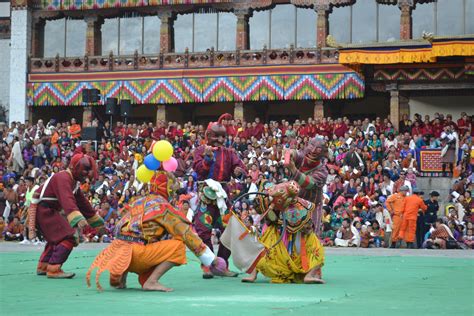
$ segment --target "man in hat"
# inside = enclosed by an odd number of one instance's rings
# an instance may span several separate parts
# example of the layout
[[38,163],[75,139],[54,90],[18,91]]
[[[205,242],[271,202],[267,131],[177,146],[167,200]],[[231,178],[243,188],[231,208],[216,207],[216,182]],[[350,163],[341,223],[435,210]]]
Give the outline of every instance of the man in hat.
[[386,201],[386,205],[387,209],[392,217],[392,229],[391,244],[390,248],[396,248],[400,239],[399,233],[402,222],[402,216],[405,206],[405,201],[409,188],[406,186],[401,186],[398,193],[395,193],[389,196]]
[[[45,275],[49,278],[61,279],[74,277],[75,273],[66,273],[60,268],[68,258],[72,250],[78,243],[75,237],[76,227],[81,229],[88,225],[95,227],[102,226],[104,222],[80,189],[80,184],[84,182],[87,178],[91,181],[95,181],[97,174],[97,165],[91,157],[82,153],[76,153],[71,160],[68,169],[57,173],[48,178],[45,183],[35,191],[28,212],[29,239],[33,240],[36,236],[36,227],[41,231],[47,243],[38,263],[37,270],[37,275]],[[65,218],[61,213],[64,212]]]
[[422,199],[424,193],[418,189],[415,189],[412,195],[405,197],[405,204],[402,215],[402,223],[399,234],[402,239],[406,242],[408,248],[413,249],[415,240],[418,212],[424,212],[428,209],[426,205]]
[[[117,288],[125,288],[128,271],[139,275],[139,282],[144,290],[169,292],[173,290],[166,287],[159,282],[160,278],[172,267],[186,263],[186,246],[198,257],[202,264],[208,267],[225,265],[224,260],[215,256],[211,249],[205,245],[202,239],[193,231],[192,227],[185,214],[174,208],[169,202],[179,185],[172,174],[159,170],[150,181],[150,195],[137,199],[125,206],[127,212],[117,224],[115,231],[115,239],[110,246],[103,250],[96,258],[87,273],[87,282],[90,287],[91,272],[97,267],[96,281],[97,289],[102,290],[99,280],[101,273],[107,269],[110,273],[110,285]],[[165,240],[168,235],[173,238]],[[214,273],[222,271],[217,268]]]
[[436,191],[432,191],[430,194],[430,198],[424,201],[427,207],[427,209],[424,214],[422,213],[418,215],[417,222],[416,237],[418,249],[422,247],[424,241],[424,237],[429,230],[432,224],[434,226],[437,219],[437,215],[439,208],[438,199],[440,194]]

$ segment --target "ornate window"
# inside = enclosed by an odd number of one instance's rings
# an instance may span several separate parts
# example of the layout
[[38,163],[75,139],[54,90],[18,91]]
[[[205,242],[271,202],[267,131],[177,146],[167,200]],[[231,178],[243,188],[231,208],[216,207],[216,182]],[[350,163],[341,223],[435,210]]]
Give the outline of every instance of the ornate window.
[[317,45],[316,37],[317,37],[316,27],[317,15],[315,11],[311,9],[297,8],[296,15],[297,22],[296,25],[296,47],[301,48],[307,48],[316,47]]
[[142,39],[143,31],[142,26],[143,18],[138,16],[133,17],[124,17],[120,18],[120,46],[119,55],[133,55],[136,49],[140,54],[142,51]]
[[103,24],[101,28],[102,34],[102,55],[108,55],[111,51],[115,55],[117,55],[119,50],[118,49],[119,43],[118,38],[119,40],[119,18],[115,18],[111,19],[105,19]]
[[192,13],[194,14],[179,15],[174,24],[174,30],[175,52],[183,52],[187,48],[192,52],[200,52],[205,51],[214,47],[215,50],[235,50],[235,42],[237,19],[235,15],[231,13]]
[[378,4],[378,29],[377,37],[379,42],[389,42],[401,39],[400,38],[400,19],[401,11],[397,5],[382,5]]
[[270,11],[255,11],[249,21],[250,35],[250,48],[254,50],[258,50],[262,49],[265,44],[268,48],[270,43]]
[[235,50],[236,46],[236,37],[237,17],[233,13],[229,13],[219,12],[218,15],[218,35],[217,50],[224,51],[231,51]]
[[435,13],[434,9],[435,3],[426,3],[422,4],[418,3],[416,6],[415,10],[412,11],[413,38],[422,38],[423,32],[431,33],[435,33]]
[[375,0],[357,0],[355,4],[352,7],[352,43],[366,43],[373,42],[377,41],[377,4]]
[[143,46],[143,52],[146,54],[157,54],[160,50],[160,35],[159,37],[160,31],[161,23],[160,19],[156,16],[146,16],[143,21],[144,25],[143,27],[144,31]]
[[352,12],[352,6],[347,6],[345,7],[332,7],[332,13],[329,14],[329,34],[333,36],[337,42],[342,43],[352,43],[352,28],[351,24]]
[[285,5],[278,5],[273,9],[272,9],[270,14],[271,22],[271,37],[270,48],[289,48],[291,44],[295,45],[296,41],[296,6],[289,4]]
[[66,26],[66,18],[56,20],[46,21],[44,34],[44,57],[53,57],[59,54],[59,56],[64,57],[66,52],[66,47],[65,43],[66,38],[65,34]]

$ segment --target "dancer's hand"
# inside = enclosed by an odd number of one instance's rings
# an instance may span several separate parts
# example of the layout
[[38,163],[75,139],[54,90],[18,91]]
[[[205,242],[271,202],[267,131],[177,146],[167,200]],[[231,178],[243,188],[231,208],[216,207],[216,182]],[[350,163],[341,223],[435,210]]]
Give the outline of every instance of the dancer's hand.
[[77,223],[77,227],[80,229],[81,229],[88,225],[88,222],[84,219],[82,220],[81,220]]
[[211,146],[206,146],[204,150],[204,155],[210,158],[211,159],[213,159],[214,156],[213,151]]

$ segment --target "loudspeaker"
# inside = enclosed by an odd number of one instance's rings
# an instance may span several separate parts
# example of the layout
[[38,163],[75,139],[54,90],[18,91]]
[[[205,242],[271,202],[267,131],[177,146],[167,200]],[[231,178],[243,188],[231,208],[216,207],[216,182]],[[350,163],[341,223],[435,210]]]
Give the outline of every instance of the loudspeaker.
[[100,100],[100,91],[97,89],[90,89],[90,96],[89,98],[91,103],[98,103]]
[[129,117],[131,114],[131,100],[127,99],[123,99],[125,100],[121,100],[120,105],[120,113],[122,117]]
[[90,90],[88,89],[83,89],[82,92],[82,99],[83,103],[90,103]]
[[82,129],[82,137],[80,137],[84,140],[94,140],[96,141],[100,140],[101,136],[98,127],[86,127]]
[[116,113],[117,106],[118,102],[117,98],[107,98],[106,103],[106,114],[109,115],[115,115]]

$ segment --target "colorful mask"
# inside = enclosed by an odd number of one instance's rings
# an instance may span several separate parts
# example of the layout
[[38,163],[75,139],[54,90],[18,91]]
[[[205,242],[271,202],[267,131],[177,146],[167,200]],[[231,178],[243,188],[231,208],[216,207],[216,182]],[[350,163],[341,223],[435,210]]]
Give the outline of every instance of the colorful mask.
[[70,166],[70,170],[75,181],[84,182],[88,178],[92,183],[96,181],[98,174],[96,161],[90,156],[82,153],[76,153],[71,159]]
[[222,124],[223,119],[230,120],[233,118],[230,114],[227,113],[220,116],[217,122],[211,122],[208,126],[205,134],[207,145],[215,147],[218,147],[223,145],[227,135],[226,131],[226,127]]

